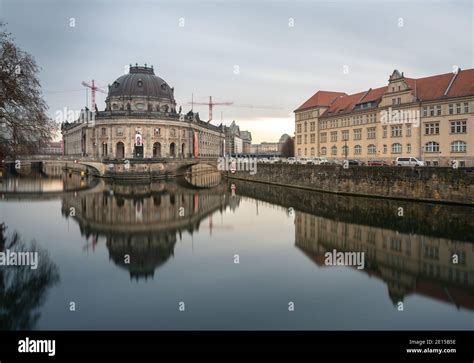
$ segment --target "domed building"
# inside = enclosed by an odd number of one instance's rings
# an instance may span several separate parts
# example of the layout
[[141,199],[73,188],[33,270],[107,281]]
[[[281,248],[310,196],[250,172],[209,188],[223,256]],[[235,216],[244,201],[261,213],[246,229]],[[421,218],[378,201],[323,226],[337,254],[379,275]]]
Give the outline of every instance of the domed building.
[[99,111],[96,106],[95,111],[84,110],[76,122],[62,124],[62,131],[64,142],[64,155],[85,156],[100,159],[120,159],[214,157],[223,156],[224,134],[222,125],[216,126],[199,119],[199,114],[191,111],[186,114],[181,113],[181,107],[177,111],[174,89],[163,79],[155,75],[153,67],[130,65],[129,73],[118,78],[109,86],[105,110]]

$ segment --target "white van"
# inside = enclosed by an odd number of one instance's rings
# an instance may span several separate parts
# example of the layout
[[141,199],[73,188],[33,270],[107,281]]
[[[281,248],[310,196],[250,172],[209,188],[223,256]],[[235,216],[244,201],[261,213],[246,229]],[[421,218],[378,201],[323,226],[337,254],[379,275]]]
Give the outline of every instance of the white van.
[[424,166],[424,162],[414,157],[397,157],[395,164],[397,166],[416,166],[414,167],[420,166]]

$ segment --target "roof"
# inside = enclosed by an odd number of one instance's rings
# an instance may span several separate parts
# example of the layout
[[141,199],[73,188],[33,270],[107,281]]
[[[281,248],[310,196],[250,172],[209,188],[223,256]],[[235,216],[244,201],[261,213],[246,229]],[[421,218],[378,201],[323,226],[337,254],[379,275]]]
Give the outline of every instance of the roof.
[[113,84],[109,86],[108,98],[117,98],[124,97],[127,99],[131,97],[146,97],[175,104],[174,95],[174,89],[167,84],[163,79],[155,75],[153,68],[149,67],[135,66],[131,66],[128,74],[123,75],[114,81]]
[[306,101],[299,107],[294,111],[300,111],[309,108],[320,106],[330,106],[333,101],[338,97],[343,96],[347,96],[347,94],[342,92],[322,91],[317,91],[313,96]]
[[[448,73],[415,79],[401,76],[410,88],[418,101],[423,101],[440,100],[474,95],[474,69],[469,69],[465,70],[459,70],[458,73]],[[340,92],[318,91],[309,99],[295,111],[299,111],[308,108],[319,106],[325,106],[330,107],[324,112],[323,117],[329,117],[352,112],[356,104],[370,102],[379,102],[389,87],[385,86],[349,95]]]

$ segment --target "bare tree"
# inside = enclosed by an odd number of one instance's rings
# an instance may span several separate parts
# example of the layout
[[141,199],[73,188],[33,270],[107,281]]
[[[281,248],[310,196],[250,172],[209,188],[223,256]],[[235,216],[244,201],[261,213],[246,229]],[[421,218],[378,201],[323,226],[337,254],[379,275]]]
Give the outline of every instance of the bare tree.
[[47,251],[41,248],[34,242],[27,243],[22,240],[15,231],[11,236],[7,236],[5,223],[0,223],[0,252],[7,250],[11,250],[14,252],[38,252],[38,265],[36,269],[32,269],[28,266],[0,266],[0,330],[30,330],[34,329],[40,317],[40,313],[39,309],[45,301],[50,288],[57,284],[60,279],[58,267],[51,260]]
[[31,55],[17,47],[10,33],[5,30],[5,24],[0,22],[0,155],[13,156],[24,154],[30,154],[36,152],[41,142],[46,142],[51,139],[54,123],[46,115],[47,106],[42,97],[40,83],[38,77],[39,68]]
[[283,143],[281,151],[283,157],[290,157],[294,156],[294,140],[292,137],[288,137],[286,141]]

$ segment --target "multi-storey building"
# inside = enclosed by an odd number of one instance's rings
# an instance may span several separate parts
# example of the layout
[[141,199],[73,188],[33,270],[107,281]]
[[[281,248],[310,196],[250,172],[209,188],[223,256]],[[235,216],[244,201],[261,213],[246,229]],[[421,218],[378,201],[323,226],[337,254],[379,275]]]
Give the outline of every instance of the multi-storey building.
[[105,111],[83,111],[78,121],[71,123],[63,123],[62,132],[64,143],[64,154],[72,156],[86,156],[99,159],[112,159],[182,157],[217,157],[223,155],[224,141],[223,126],[215,126],[199,119],[199,115],[191,111],[186,114],[181,114],[181,108],[177,111],[173,88],[161,78],[155,75],[153,67],[141,66],[130,66],[129,73],[118,78],[109,87]]
[[251,133],[248,131],[241,131],[239,126],[233,120],[231,125],[227,127],[227,126],[224,127],[225,137],[225,155],[237,155],[250,152],[251,139]]
[[458,166],[474,166],[474,69],[463,70],[457,69],[456,72],[415,79],[406,77],[396,69],[389,78],[387,86],[376,88],[353,94],[338,92],[318,91],[295,111],[295,156],[323,156],[328,158],[341,159],[347,158],[365,160],[376,159],[393,160],[399,156],[412,156],[423,159],[430,165],[448,166],[453,160],[458,160]]

